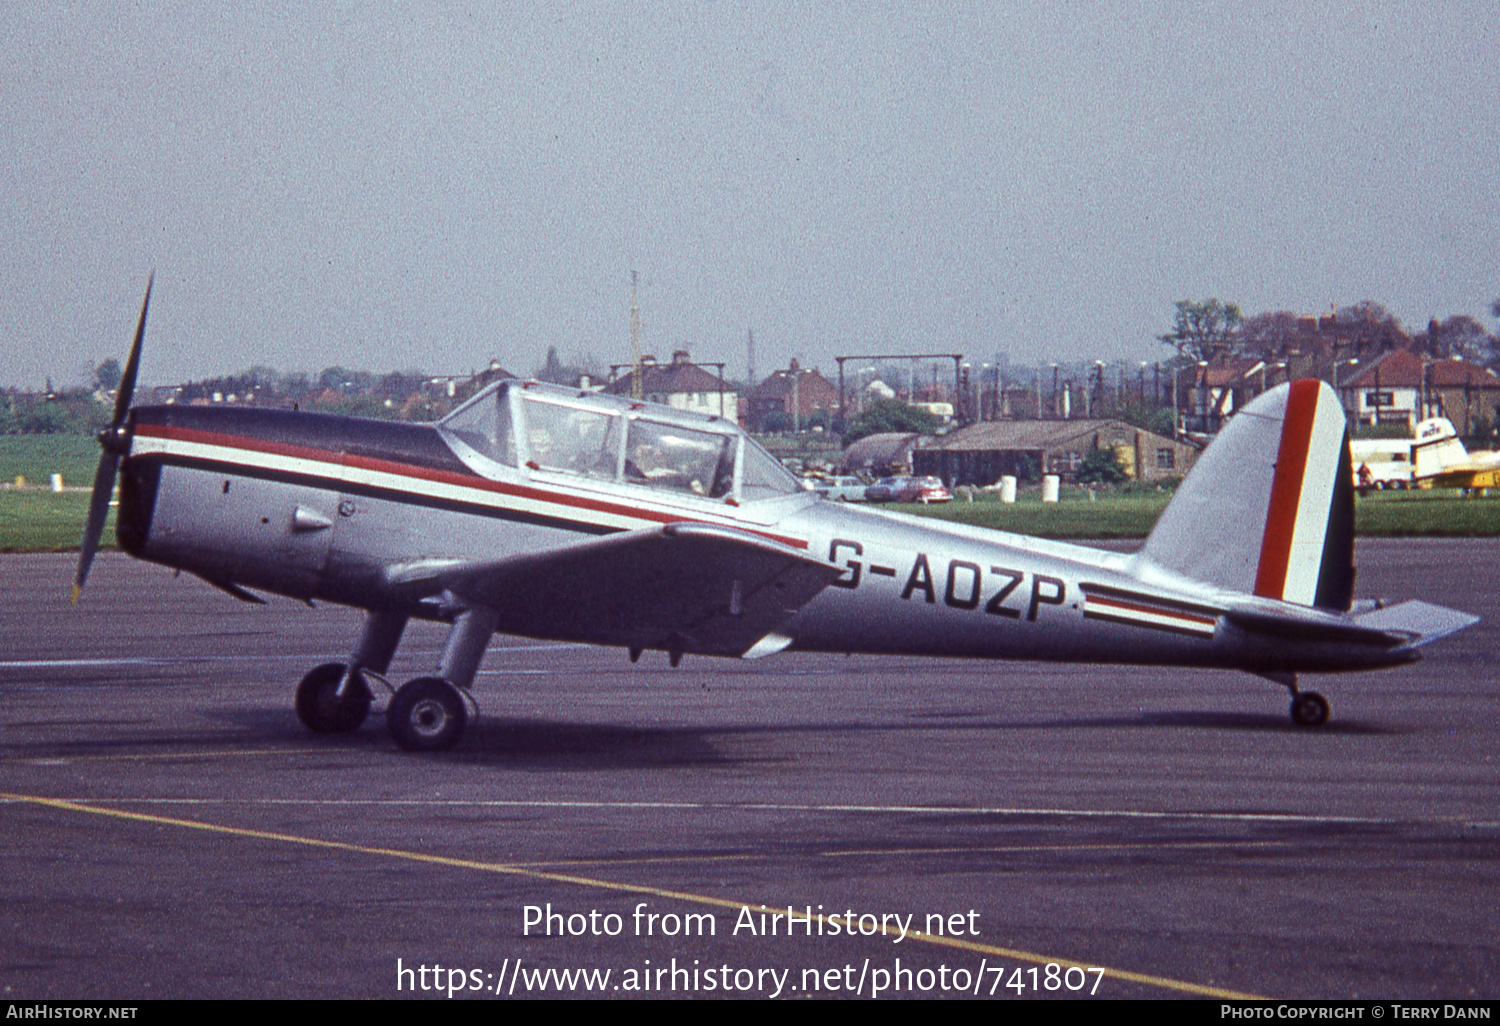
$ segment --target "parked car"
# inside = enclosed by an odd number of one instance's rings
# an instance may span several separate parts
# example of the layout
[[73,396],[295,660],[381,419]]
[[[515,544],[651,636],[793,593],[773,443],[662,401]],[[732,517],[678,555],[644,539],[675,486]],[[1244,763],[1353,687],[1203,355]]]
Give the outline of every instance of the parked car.
[[953,495],[944,485],[940,478],[933,476],[904,478],[903,487],[897,491],[895,502],[919,502],[925,504],[935,502],[947,502],[953,500]]
[[938,477],[932,476],[916,477],[897,477],[885,478],[866,489],[866,499],[871,502],[917,502],[926,503],[951,501],[953,496]]
[[852,476],[839,476],[815,481],[812,489],[824,497],[837,501],[859,502],[866,501],[866,486],[859,478]]
[[893,501],[896,484],[900,479],[893,477],[886,477],[866,487],[866,501],[873,503],[881,503]]

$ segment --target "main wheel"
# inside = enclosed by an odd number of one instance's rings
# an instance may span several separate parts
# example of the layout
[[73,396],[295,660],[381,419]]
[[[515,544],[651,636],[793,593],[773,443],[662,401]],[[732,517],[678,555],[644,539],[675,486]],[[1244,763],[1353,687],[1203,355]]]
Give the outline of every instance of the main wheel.
[[1293,698],[1290,711],[1292,720],[1299,726],[1315,727],[1326,724],[1330,715],[1330,704],[1321,694],[1314,692],[1301,692]]
[[415,678],[398,689],[387,709],[387,723],[397,743],[406,750],[437,751],[449,749],[458,742],[466,726],[467,713],[463,699],[456,688],[440,677]]
[[313,668],[301,681],[296,689],[295,706],[299,719],[312,731],[318,733],[347,733],[356,730],[366,719],[371,702],[371,696],[363,676],[357,672],[342,697],[337,694],[346,670],[346,664],[330,663]]

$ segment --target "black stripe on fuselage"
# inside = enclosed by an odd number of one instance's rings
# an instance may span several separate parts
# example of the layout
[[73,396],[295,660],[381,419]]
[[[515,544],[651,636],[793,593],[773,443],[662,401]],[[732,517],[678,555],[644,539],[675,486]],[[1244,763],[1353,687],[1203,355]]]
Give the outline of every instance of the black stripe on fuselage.
[[451,452],[434,425],[285,410],[249,408],[174,406],[136,407],[132,412],[134,425],[151,425],[224,435],[285,446],[367,458],[446,472],[477,479],[477,475]]
[[401,489],[344,481],[337,477],[281,470],[226,461],[152,453],[131,458],[131,464],[180,467],[224,475],[320,489],[338,495],[352,495],[448,512],[485,517],[489,519],[544,527],[591,535],[605,535],[620,532],[622,528],[461,500],[445,498]]

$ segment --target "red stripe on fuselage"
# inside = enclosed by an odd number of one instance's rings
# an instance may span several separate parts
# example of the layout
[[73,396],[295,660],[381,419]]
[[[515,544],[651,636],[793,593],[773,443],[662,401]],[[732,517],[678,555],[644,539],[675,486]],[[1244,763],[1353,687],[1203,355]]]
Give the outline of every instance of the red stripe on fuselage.
[[1291,383],[1274,472],[1254,590],[1256,596],[1278,599],[1283,597],[1311,439],[1320,391],[1320,381],[1305,379]]
[[[376,458],[294,445],[238,435],[161,425],[139,425],[136,430],[137,435],[237,449],[360,469],[513,497],[546,502],[575,509],[651,521],[663,524],[700,521],[700,517],[678,515],[657,510],[586,498],[577,495],[497,482],[476,475],[467,475]],[[806,540],[759,530],[728,519],[724,524],[805,551],[810,546]]]

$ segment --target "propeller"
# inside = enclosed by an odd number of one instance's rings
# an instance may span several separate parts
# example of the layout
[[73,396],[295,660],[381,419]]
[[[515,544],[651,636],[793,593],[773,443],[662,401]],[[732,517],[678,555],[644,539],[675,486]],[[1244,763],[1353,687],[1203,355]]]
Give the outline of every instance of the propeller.
[[149,278],[136,332],[120,382],[112,418],[108,426],[99,432],[98,439],[103,452],[95,474],[88,516],[80,547],[80,556],[71,601],[76,605],[102,535],[121,459],[130,448],[130,434],[124,427],[131,405],[140,363],[142,345],[154,276],[154,271]]

